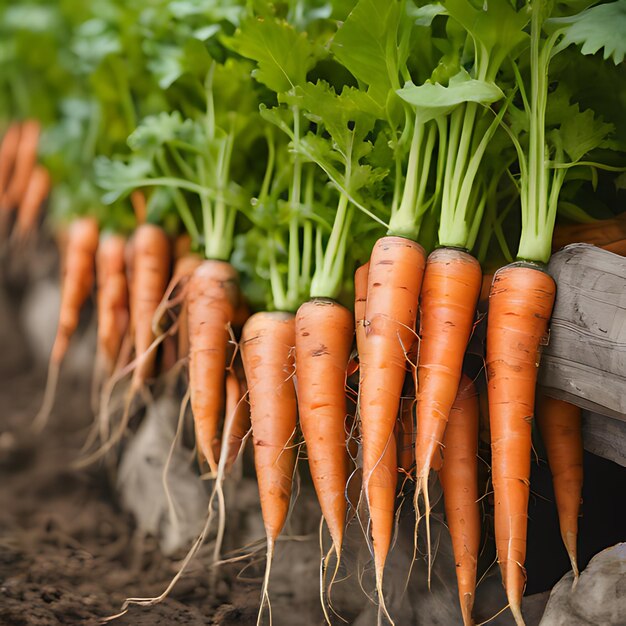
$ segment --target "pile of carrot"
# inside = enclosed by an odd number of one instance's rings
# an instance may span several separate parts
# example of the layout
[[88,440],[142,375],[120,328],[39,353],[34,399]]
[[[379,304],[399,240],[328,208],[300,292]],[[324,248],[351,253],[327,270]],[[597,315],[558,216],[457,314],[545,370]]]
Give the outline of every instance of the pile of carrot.
[[[81,170],[89,180],[89,193],[73,192],[80,209],[54,218],[69,225],[62,257],[61,306],[44,402],[34,424],[41,431],[52,411],[59,372],[85,304],[95,290],[98,329],[93,401],[98,423],[84,465],[110,454],[129,429],[135,406],[151,402],[161,377],[174,376],[193,416],[198,473],[214,483],[210,504],[220,500],[220,534],[225,524],[222,486],[250,439],[266,537],[267,559],[259,621],[269,601],[272,557],[295,503],[293,486],[304,456],[325,524],[320,595],[327,621],[333,622],[325,596],[338,571],[349,526],[359,524],[371,555],[380,620],[394,621],[385,603],[385,574],[401,501],[411,491],[417,537],[425,541],[430,585],[433,482],[440,481],[455,563],[462,622],[472,624],[482,542],[493,543],[512,615],[522,625],[532,435],[536,418],[552,474],[563,543],[578,576],[576,548],[582,484],[581,410],[537,391],[538,367],[557,291],[547,266],[552,249],[583,240],[623,254],[625,215],[587,217],[589,224],[571,224],[571,197],[596,185],[597,171],[611,184],[625,168],[625,152],[608,104],[581,111],[568,73],[550,68],[550,59],[561,52],[617,72],[608,61],[588,57],[583,34],[596,30],[604,12],[619,11],[623,0],[564,17],[555,12],[549,25],[538,3],[517,12],[507,0],[482,5],[460,0],[418,8],[408,1],[360,0],[307,11],[286,9],[282,3],[233,3],[233,10],[204,16],[217,30],[199,36],[196,14],[167,13],[182,61],[179,74],[160,75],[142,29],[155,15],[141,1],[126,9],[128,43],[136,57],[117,94],[94,91],[99,116],[81,138]],[[47,153],[51,173],[36,162],[40,123],[32,120],[9,125],[0,143],[0,216],[20,240],[33,233],[44,198],[69,182],[56,154]],[[488,422],[496,537],[485,537],[479,486],[479,428]],[[483,370],[472,367],[466,349],[478,324],[487,325]],[[121,414],[113,399],[118,388],[126,393]],[[592,181],[568,172],[593,167]],[[192,54],[197,46],[207,46],[201,62]],[[104,60],[94,81],[111,70]],[[548,90],[548,76],[563,87]],[[583,140],[572,129],[589,127]],[[87,90],[85,76],[73,78]],[[476,310],[488,303],[486,317]]]

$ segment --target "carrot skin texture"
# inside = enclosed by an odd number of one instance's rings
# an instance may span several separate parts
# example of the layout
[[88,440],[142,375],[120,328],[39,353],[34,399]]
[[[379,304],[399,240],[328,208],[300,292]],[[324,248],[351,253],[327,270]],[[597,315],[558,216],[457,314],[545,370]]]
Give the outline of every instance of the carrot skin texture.
[[98,324],[97,333],[99,349],[105,358],[107,367],[107,373],[110,374],[113,366],[117,360],[123,339],[127,329],[129,320],[128,299],[128,288],[125,270],[125,259],[126,239],[121,235],[110,234],[101,238],[96,257],[96,270],[98,289],[97,303],[98,315]]
[[577,560],[577,548],[578,518],[580,506],[583,480],[583,453],[581,408],[572,404],[539,393],[536,405],[536,418],[546,450],[552,477],[562,539],[570,558],[575,574],[578,575]]
[[482,280],[482,273],[478,261],[466,252],[449,248],[439,248],[428,256],[420,298],[420,338],[418,370],[416,457],[417,476],[426,481],[436,451],[442,442],[449,413],[455,400],[461,377],[464,355],[472,331],[476,308]]
[[0,146],[0,208],[4,208],[3,198],[9,184],[14,166],[19,147],[20,137],[20,124],[15,122],[10,125],[2,139]]
[[136,231],[133,240],[133,266],[132,279],[134,283],[131,293],[131,315],[133,320],[135,355],[138,360],[133,375],[132,385],[135,390],[140,388],[153,374],[156,355],[156,350],[148,351],[155,338],[152,329],[152,320],[165,291],[169,278],[171,255],[169,238],[161,228],[152,224],[142,224]]
[[264,524],[269,544],[273,544],[280,533],[287,518],[291,496],[292,480],[296,459],[296,451],[293,444],[296,430],[297,404],[293,376],[294,372],[295,318],[292,314],[279,312],[263,312],[251,316],[242,330],[241,347],[242,360],[249,388],[250,413],[254,448],[254,458]]
[[546,335],[555,297],[556,287],[552,278],[546,273],[525,263],[517,263],[498,270],[495,275],[490,294],[488,317],[486,362],[492,455],[492,472],[495,507],[495,533],[497,554],[507,595],[512,611],[518,614],[525,582],[525,562],[531,451],[531,431],[540,346]]
[[417,243],[401,237],[387,236],[377,241],[371,254],[368,277],[366,310],[361,329],[357,330],[357,345],[360,363],[360,395],[359,399],[363,452],[363,481],[370,512],[374,557],[378,581],[382,581],[382,574],[392,535],[397,477],[396,443],[394,429],[407,367],[406,355],[416,341],[415,326],[419,296],[426,259],[424,249]]
[[239,296],[239,277],[235,269],[226,261],[206,260],[199,265],[189,279],[186,299],[189,341],[189,370],[190,398],[195,427],[198,450],[206,460],[212,473],[217,473],[217,460],[214,451],[217,442],[218,427],[224,408],[224,390],[231,326]]
[[5,193],[3,204],[9,208],[13,208],[19,205],[29,182],[34,167],[36,163],[38,146],[41,127],[37,120],[26,120],[21,127],[18,149],[15,158],[12,175],[7,189]]
[[349,461],[347,449],[346,418],[348,412],[346,392],[346,373],[350,356],[354,331],[353,313],[333,300],[315,299],[303,304],[298,310],[296,316],[295,362],[298,387],[297,395],[300,423],[306,445],[310,471],[322,512],[328,527],[338,555],[342,546],[347,507],[345,493],[349,472]]
[[17,219],[14,229],[14,235],[18,240],[24,239],[35,229],[42,205],[49,193],[51,183],[50,176],[47,169],[43,166],[37,165],[34,169],[30,178],[24,194],[18,208]]
[[457,395],[449,416],[444,438],[443,465],[439,472],[440,481],[443,489],[446,517],[451,536],[456,566],[456,575],[463,621],[466,626],[473,624],[472,615],[476,585],[477,561],[480,548],[480,519],[478,487],[478,440],[479,410],[478,395],[471,379],[463,375]]
[[58,365],[62,362],[67,350],[70,339],[78,326],[81,308],[91,293],[95,278],[95,259],[99,236],[97,223],[95,219],[88,217],[76,220],[70,225],[62,281],[61,304],[57,332],[51,354],[51,363]]

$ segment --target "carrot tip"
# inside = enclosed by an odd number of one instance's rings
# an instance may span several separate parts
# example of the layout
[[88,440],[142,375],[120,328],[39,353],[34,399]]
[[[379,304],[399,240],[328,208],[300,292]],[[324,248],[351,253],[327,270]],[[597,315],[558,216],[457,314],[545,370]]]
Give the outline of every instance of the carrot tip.
[[515,620],[517,626],[525,626],[525,622],[523,618],[520,605],[518,603],[512,604],[511,602],[510,609],[512,614]]

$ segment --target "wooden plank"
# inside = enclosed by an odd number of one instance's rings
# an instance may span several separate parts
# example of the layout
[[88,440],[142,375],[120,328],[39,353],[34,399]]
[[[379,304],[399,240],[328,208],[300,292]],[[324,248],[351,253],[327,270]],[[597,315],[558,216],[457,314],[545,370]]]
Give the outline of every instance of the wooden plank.
[[557,282],[557,296],[550,329],[550,339],[542,354],[539,376],[540,384],[549,389],[549,393],[599,413],[626,421],[626,258],[587,244],[574,244],[553,255],[548,270]]
[[582,430],[583,428],[583,446],[589,451],[597,455],[615,462],[622,466],[626,467],[626,421],[615,419],[587,411],[583,411]]

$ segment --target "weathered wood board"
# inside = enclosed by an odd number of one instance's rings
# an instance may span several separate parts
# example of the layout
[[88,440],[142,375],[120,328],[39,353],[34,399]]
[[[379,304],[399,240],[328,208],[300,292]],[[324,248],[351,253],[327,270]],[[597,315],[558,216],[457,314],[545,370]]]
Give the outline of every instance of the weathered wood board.
[[587,411],[583,411],[582,425],[583,435],[583,442],[585,449],[597,455],[610,460],[626,468],[626,421]]
[[[553,255],[548,270],[557,282],[557,296],[550,329],[550,339],[542,354],[539,376],[539,382],[548,394],[570,401],[596,414],[609,416],[626,422],[626,258],[587,244],[573,244]],[[600,425],[594,419],[589,424]],[[622,438],[622,447],[626,440]]]

